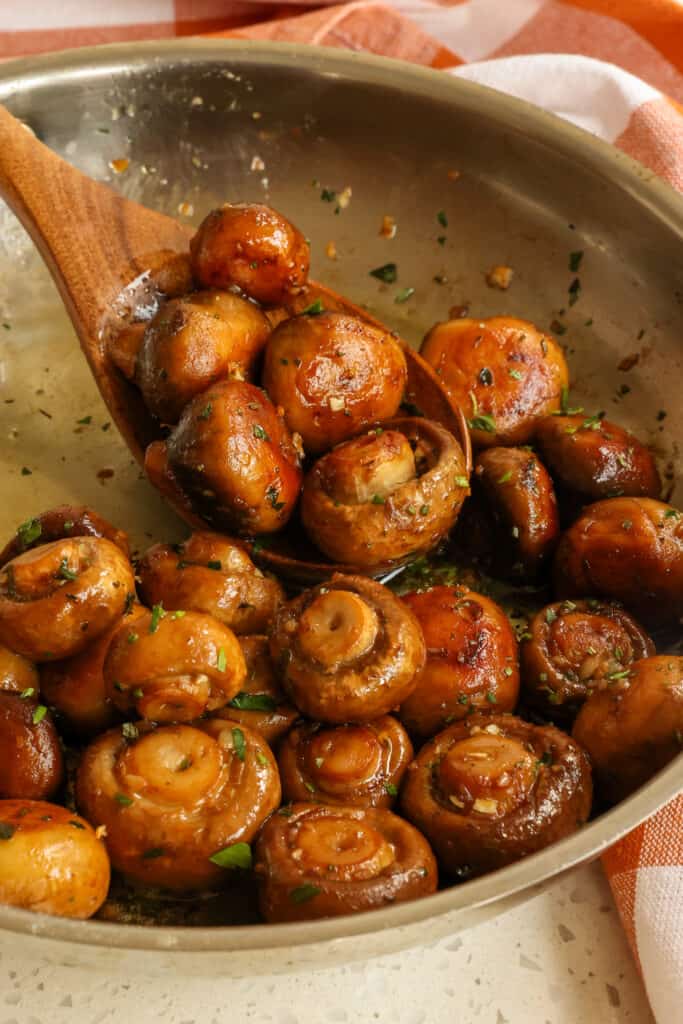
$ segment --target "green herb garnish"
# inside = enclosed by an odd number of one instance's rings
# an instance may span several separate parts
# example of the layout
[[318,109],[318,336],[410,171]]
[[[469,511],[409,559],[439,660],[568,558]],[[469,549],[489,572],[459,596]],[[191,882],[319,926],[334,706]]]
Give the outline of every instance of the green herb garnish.
[[290,898],[293,903],[297,904],[301,904],[309,901],[321,892],[320,888],[312,884],[305,884],[293,889],[290,893]]
[[26,550],[29,546],[39,539],[42,533],[42,527],[40,521],[35,518],[26,521],[19,526],[17,530],[17,534],[22,550]]
[[209,859],[212,863],[222,868],[236,870],[249,870],[252,865],[252,853],[250,845],[244,842],[238,842],[222,849],[210,856]]
[[153,605],[151,619],[149,627],[149,633],[154,633],[158,629],[159,623],[165,616],[166,612],[163,607],[163,603]]
[[271,711],[275,709],[277,705],[275,700],[269,695],[265,693],[252,693],[240,692],[229,702],[228,706],[241,710],[254,711]]
[[300,315],[318,315],[324,312],[325,308],[321,298],[318,298],[302,310]]
[[245,762],[246,745],[244,735],[241,729],[237,728],[232,728],[232,734],[233,744],[236,755],[240,761]]
[[398,274],[397,265],[394,263],[387,263],[370,271],[369,274],[381,281],[388,284],[394,283],[397,279]]

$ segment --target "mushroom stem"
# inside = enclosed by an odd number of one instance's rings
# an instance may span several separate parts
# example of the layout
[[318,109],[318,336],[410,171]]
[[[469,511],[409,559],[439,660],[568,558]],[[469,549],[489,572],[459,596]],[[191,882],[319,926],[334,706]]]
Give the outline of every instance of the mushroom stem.
[[507,812],[522,802],[532,786],[536,775],[535,760],[523,744],[513,738],[485,733],[478,733],[453,745],[439,765],[439,780],[448,798],[455,807],[466,807],[485,814],[494,815]]
[[305,655],[314,659],[327,668],[352,662],[370,650],[376,639],[379,627],[376,613],[360,596],[349,591],[334,590],[319,594],[302,615],[299,628],[299,643]]

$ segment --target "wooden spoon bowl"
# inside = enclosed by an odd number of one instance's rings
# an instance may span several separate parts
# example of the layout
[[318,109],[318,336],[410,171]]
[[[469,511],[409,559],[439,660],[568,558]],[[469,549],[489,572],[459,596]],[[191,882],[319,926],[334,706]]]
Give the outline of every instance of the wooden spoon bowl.
[[[165,475],[157,444],[164,436],[161,426],[148,411],[137,388],[121,373],[122,337],[128,338],[128,357],[132,362],[144,323],[152,317],[164,299],[185,294],[193,288],[187,247],[193,230],[173,219],[130,201],[78,171],[34,137],[32,132],[0,105],[0,194],[31,236],[56,283],[98,387],[114,421],[132,454],[180,515],[193,528],[205,526]],[[290,523],[285,530],[262,541],[239,541],[260,564],[297,583],[315,582],[336,572],[359,573],[367,570],[326,561],[295,523]],[[451,401],[433,369],[401,338],[409,372],[404,402],[452,431],[464,451],[468,474],[472,465],[470,438],[464,414]],[[312,281],[289,305],[266,311],[273,324],[300,311],[320,297],[326,309],[346,311],[386,330],[377,319],[325,286]],[[372,575],[384,577],[401,566],[399,562],[374,568]],[[111,355],[116,347],[118,367]]]

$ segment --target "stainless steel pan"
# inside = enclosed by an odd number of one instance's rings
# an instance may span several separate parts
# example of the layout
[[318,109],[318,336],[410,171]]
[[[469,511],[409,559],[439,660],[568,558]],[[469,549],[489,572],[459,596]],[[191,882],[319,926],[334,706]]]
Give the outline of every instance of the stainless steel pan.
[[[284,45],[186,40],[99,48],[6,64],[0,71],[0,99],[49,145],[87,172],[148,205],[197,221],[218,200],[262,198],[284,211],[311,239],[315,277],[354,298],[413,341],[454,305],[469,304],[473,315],[515,314],[547,327],[562,323],[576,399],[592,411],[602,409],[655,445],[665,471],[674,472],[683,417],[680,405],[683,295],[683,200],[650,172],[592,137],[524,103],[438,72],[339,51]],[[88,502],[132,532],[138,544],[181,534],[183,528],[144,482],[114,431],[103,428],[108,419],[50,281],[17,223],[5,210],[0,212],[0,341],[0,533],[6,535],[23,519],[51,504],[70,499]],[[35,952],[57,960],[137,969],[239,974],[321,965],[382,953],[462,929],[527,897],[549,878],[593,857],[678,792],[683,776],[680,758],[627,801],[568,839],[504,870],[419,901],[364,915],[308,924],[219,928],[149,928],[56,919],[0,907],[0,929],[41,937]],[[497,263],[510,265],[516,273],[508,292],[489,289],[484,272]],[[569,253],[582,250],[580,299],[569,307]],[[368,273],[386,261],[398,263],[399,284],[388,289]],[[391,241],[378,232],[384,215],[396,218],[397,234]],[[407,303],[395,303],[398,287],[416,289]],[[436,219],[443,209],[448,228]]]

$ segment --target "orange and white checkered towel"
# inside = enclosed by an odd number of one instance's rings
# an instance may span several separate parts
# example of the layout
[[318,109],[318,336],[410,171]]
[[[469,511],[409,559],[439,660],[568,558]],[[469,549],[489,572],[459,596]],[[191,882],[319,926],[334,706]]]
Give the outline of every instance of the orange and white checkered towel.
[[[683,191],[683,0],[392,0],[384,4],[365,0],[344,4],[267,0],[92,0],[87,6],[79,0],[34,0],[29,4],[4,4],[0,38],[0,59],[96,43],[200,34],[306,42],[367,51],[423,64],[505,91],[541,106],[619,146]],[[683,1020],[683,794],[605,854],[604,864],[658,1024]]]

